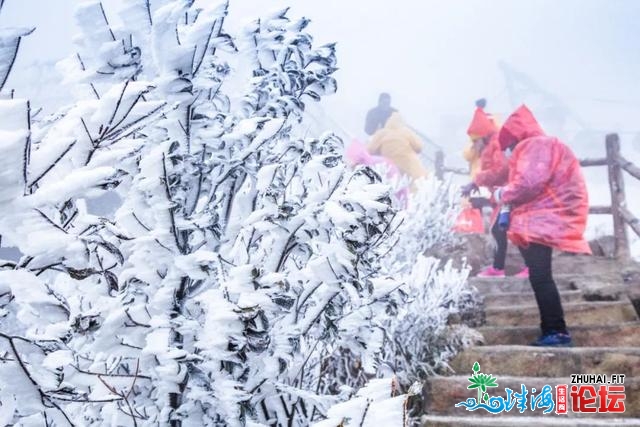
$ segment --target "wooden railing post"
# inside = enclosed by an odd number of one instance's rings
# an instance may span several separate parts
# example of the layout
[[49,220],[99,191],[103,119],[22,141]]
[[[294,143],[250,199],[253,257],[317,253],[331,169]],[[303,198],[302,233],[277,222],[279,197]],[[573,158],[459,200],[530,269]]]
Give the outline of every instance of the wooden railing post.
[[435,152],[435,171],[436,177],[441,181],[444,177],[444,152],[440,149]]
[[613,218],[613,222],[615,242],[614,253],[617,258],[630,258],[630,253],[626,225],[621,212],[621,208],[626,208],[624,184],[621,167],[618,160],[620,156],[620,149],[619,138],[617,134],[607,134],[606,139],[607,165],[611,195],[611,209]]

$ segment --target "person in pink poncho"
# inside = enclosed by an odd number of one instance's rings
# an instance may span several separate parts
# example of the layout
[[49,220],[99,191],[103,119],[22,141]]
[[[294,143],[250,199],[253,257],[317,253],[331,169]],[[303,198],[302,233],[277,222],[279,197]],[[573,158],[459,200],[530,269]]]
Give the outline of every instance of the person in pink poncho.
[[590,248],[584,236],[589,208],[587,187],[578,160],[569,147],[554,137],[546,135],[529,109],[523,104],[505,122],[498,136],[501,149],[510,153],[508,182],[494,191],[494,197],[501,205],[510,207],[510,215],[499,218],[499,222],[508,228],[508,238],[519,247],[529,269],[529,280],[534,291],[540,314],[542,335],[531,345],[540,346],[568,346],[573,342],[566,326],[561,300],[552,273],[552,249],[575,253],[591,254]]

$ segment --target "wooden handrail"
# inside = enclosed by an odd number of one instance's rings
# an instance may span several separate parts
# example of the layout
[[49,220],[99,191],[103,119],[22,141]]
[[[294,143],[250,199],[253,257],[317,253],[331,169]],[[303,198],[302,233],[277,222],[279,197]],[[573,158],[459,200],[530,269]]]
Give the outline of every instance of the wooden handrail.
[[623,169],[635,178],[640,180],[640,168],[635,165],[631,162],[627,160],[623,157],[622,156],[618,156],[617,161]]
[[611,194],[611,206],[613,214],[613,221],[615,242],[614,246],[616,256],[623,258],[629,258],[629,242],[625,222],[620,213],[620,208],[626,205],[624,184],[621,167],[617,160],[620,155],[620,146],[618,134],[610,134],[606,136],[606,149],[608,164],[607,163],[610,190]]
[[444,154],[443,150],[437,150],[435,153],[435,159],[434,163],[436,175],[437,178],[441,180],[444,178],[445,167],[444,164]]
[[469,175],[469,169],[448,167],[444,163],[444,153],[442,149],[435,151],[435,157],[434,164],[436,177],[442,180],[445,172],[461,175]]
[[626,207],[627,206],[622,206],[620,209],[620,213],[623,218],[627,224],[628,225],[632,228],[637,235],[640,236],[640,221],[635,217],[631,213]]
[[442,170],[444,170],[444,172],[448,172],[460,175],[468,175],[469,173],[469,171],[462,168],[452,168],[446,167]]
[[589,214],[612,214],[612,210],[611,206],[591,206],[589,209]]
[[[617,134],[608,134],[605,139],[606,153],[606,158],[584,159],[580,160],[581,167],[607,166],[611,200],[611,206],[590,206],[589,213],[598,215],[603,214],[612,215],[615,241],[614,250],[614,256],[621,258],[630,258],[629,241],[627,231],[627,225],[640,237],[640,220],[634,216],[626,207],[626,201],[623,176],[623,170],[633,177],[640,180],[640,168],[621,156],[619,138]],[[443,179],[445,172],[460,174],[467,174],[468,170],[446,167],[444,163],[444,153],[442,149],[437,149],[434,161],[436,177]]]
[[580,164],[582,167],[597,166],[605,166],[609,163],[608,162],[606,158],[603,158],[599,159],[586,159],[580,160]]
[[630,212],[626,206],[625,189],[624,190],[623,170],[635,178],[640,179],[640,168],[635,165],[621,156],[619,138],[617,134],[610,134],[606,136],[606,158],[602,159],[584,159],[580,161],[580,165],[584,167],[593,166],[607,166],[611,198],[611,206],[591,206],[589,210],[589,214],[611,214],[613,218],[614,236],[615,240],[614,251],[615,256],[621,258],[630,258],[629,242],[627,232],[627,225],[640,237],[640,221]]

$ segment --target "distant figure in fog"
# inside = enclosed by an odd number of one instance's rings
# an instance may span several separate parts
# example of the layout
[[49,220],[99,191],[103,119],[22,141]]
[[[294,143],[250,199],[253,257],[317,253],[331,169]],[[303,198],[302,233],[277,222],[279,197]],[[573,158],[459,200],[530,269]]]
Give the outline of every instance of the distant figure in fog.
[[378,130],[384,127],[389,118],[396,110],[391,105],[391,96],[387,93],[381,93],[379,96],[378,105],[367,113],[365,124],[365,132],[369,135],[373,135]]
[[403,121],[399,113],[393,112],[386,122],[385,126],[379,130],[372,136],[371,141],[367,148],[369,152],[374,155],[381,155],[391,161],[400,171],[414,180],[427,177],[428,173],[422,164],[418,155],[422,149],[423,145],[418,135],[407,126]]

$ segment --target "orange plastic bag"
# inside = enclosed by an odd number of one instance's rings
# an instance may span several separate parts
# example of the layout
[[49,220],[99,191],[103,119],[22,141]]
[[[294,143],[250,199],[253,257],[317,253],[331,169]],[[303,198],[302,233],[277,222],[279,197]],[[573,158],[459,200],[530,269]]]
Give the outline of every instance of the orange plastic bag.
[[457,218],[453,227],[453,231],[460,233],[484,233],[484,224],[482,215],[481,211],[472,207],[467,207],[462,210]]

